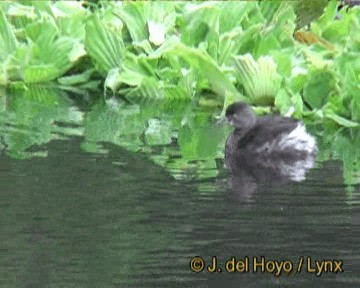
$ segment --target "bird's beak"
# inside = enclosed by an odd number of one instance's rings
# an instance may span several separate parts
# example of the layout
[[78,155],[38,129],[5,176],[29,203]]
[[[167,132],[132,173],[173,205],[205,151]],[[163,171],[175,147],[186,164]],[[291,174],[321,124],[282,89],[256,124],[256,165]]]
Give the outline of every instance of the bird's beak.
[[228,119],[224,116],[220,117],[216,122],[216,125],[222,125],[229,124],[229,123]]

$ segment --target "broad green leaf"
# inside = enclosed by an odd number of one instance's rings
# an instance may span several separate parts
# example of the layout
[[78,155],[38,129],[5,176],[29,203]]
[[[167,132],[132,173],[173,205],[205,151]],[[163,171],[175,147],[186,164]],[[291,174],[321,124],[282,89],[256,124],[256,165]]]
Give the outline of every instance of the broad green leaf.
[[320,108],[326,103],[329,96],[332,92],[336,91],[336,79],[333,73],[325,69],[315,70],[310,73],[308,81],[305,83],[304,87],[303,96],[305,101],[313,108]]
[[[220,7],[215,3],[208,2],[204,2],[199,5],[190,3],[186,6],[186,10],[184,16],[186,20],[181,29],[181,39],[183,43],[191,47],[198,47],[202,42],[206,47],[207,49],[211,41],[211,37],[218,36],[219,28],[219,19]],[[210,33],[213,34],[212,36],[208,34]],[[210,39],[206,38],[210,37]]]
[[45,65],[30,65],[25,68],[23,76],[23,79],[25,83],[37,83],[50,81],[56,79],[59,75],[60,77],[59,69],[52,64],[47,64],[49,65],[43,64]]
[[275,98],[275,102],[274,103],[275,105],[279,110],[282,115],[286,114],[288,112],[292,105],[291,98],[290,96],[285,89],[280,89]]
[[5,61],[6,58],[17,48],[18,44],[14,33],[4,14],[2,10],[0,8],[0,48],[1,46],[0,54],[0,58],[1,62]]
[[155,70],[157,61],[156,59],[151,59],[142,55],[143,56],[138,56],[129,53],[126,58],[122,62],[120,68],[115,68],[109,71],[108,75],[105,82],[105,88],[110,88],[114,92],[120,87],[124,85],[133,86],[139,86],[145,78],[156,78]]
[[239,28],[244,18],[248,16],[250,12],[258,8],[258,4],[254,2],[236,1],[225,1],[221,3],[220,9],[219,26],[219,34],[221,35],[226,32],[231,33],[235,29]]
[[255,61],[251,54],[247,54],[245,55],[234,58],[236,67],[238,72],[241,83],[244,86],[246,93],[249,97],[251,102],[262,105],[268,105],[273,103],[278,90],[280,87],[282,79],[280,75],[276,72],[276,64],[270,56],[260,57],[258,61]]
[[57,79],[57,80],[60,84],[68,86],[73,85],[75,85],[88,82],[89,80],[90,82],[91,75],[92,75],[94,71],[93,69],[90,69],[80,74],[78,74],[67,76],[62,77]]
[[58,36],[58,29],[54,20],[50,15],[46,14],[44,14],[41,19],[40,19],[29,24],[24,28],[26,35],[32,42],[36,42],[41,44],[44,47],[48,45],[54,41]]
[[349,34],[352,23],[350,21],[350,17],[343,17],[343,19],[331,22],[322,32],[322,37],[332,42],[332,43],[337,42],[343,43],[345,44],[346,39]]
[[89,55],[99,71],[104,75],[111,69],[121,66],[120,65],[125,52],[124,45],[120,34],[116,33],[104,25],[97,14],[95,14],[91,17],[90,17],[86,24],[86,32],[85,47]]
[[283,2],[280,6],[275,12],[271,21],[268,28],[264,30],[264,36],[265,36],[262,40],[266,42],[266,40],[269,35],[273,35],[277,39],[283,48],[284,47],[293,46],[293,41],[292,36],[294,32],[295,28],[295,22],[296,16],[294,12],[293,6],[285,2]]
[[121,18],[130,34],[134,44],[144,41],[144,40],[149,41],[157,45],[161,44],[164,40],[167,31],[171,30],[175,24],[176,15],[175,12],[175,7],[179,4],[164,1],[154,2],[125,2],[122,8],[115,11],[116,15]]
[[246,100],[241,95],[236,89],[230,79],[225,76],[221,69],[211,57],[195,48],[190,48],[183,45],[183,44],[178,43],[168,47],[167,52],[173,55],[177,55],[181,57],[202,76],[209,80],[208,81],[210,86],[220,99],[224,100],[227,95],[233,95],[240,100]]
[[163,91],[164,83],[160,82],[153,78],[148,77],[144,77],[139,85],[128,93],[127,93],[125,97],[130,101],[134,103],[142,102],[145,101],[149,101],[153,102],[159,100],[164,100],[164,95]]
[[350,128],[353,127],[360,127],[360,124],[357,122],[352,121],[342,117],[336,114],[331,110],[330,109],[326,109],[324,112],[325,117],[334,121],[338,124],[342,126]]
[[121,19],[126,26],[130,34],[133,41],[138,42],[147,39],[149,35],[146,29],[146,21],[142,14],[143,6],[147,4],[144,2],[139,2],[135,3],[127,2],[120,11],[116,11],[116,13]]
[[319,19],[312,23],[311,28],[311,30],[315,32],[320,35],[321,31],[328,25],[334,21],[338,10],[338,1],[331,1],[330,2],[325,9],[323,14]]
[[268,22],[270,22],[272,18],[273,18],[276,12],[279,8],[281,4],[282,0],[274,0],[272,1],[261,1],[259,4],[259,6],[261,13]]

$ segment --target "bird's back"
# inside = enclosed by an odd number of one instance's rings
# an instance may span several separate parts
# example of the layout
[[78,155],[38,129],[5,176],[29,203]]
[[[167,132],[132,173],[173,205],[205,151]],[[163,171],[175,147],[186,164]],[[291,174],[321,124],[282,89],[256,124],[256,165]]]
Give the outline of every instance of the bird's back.
[[273,156],[287,154],[298,156],[305,153],[305,154],[314,152],[316,146],[314,138],[306,132],[305,127],[298,120],[277,116],[269,116],[258,118],[255,126],[242,136],[238,142],[238,148],[254,154],[273,155]]

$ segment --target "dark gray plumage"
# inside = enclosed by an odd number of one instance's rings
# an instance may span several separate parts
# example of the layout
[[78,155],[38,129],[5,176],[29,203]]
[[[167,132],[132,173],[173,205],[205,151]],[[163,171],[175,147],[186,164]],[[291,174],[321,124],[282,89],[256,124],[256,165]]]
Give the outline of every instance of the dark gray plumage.
[[[225,149],[225,162],[227,166],[232,171],[235,166],[243,165],[245,161],[256,163],[257,167],[261,166],[278,171],[282,174],[281,170],[285,169],[289,170],[294,161],[302,159],[308,159],[308,155],[312,158],[316,151],[316,143],[314,137],[307,133],[304,126],[300,121],[290,118],[278,116],[274,116],[256,117],[252,109],[248,104],[240,102],[236,102],[227,107],[226,114],[227,121],[235,127],[234,131],[228,136]],[[241,158],[242,163],[239,163]]]

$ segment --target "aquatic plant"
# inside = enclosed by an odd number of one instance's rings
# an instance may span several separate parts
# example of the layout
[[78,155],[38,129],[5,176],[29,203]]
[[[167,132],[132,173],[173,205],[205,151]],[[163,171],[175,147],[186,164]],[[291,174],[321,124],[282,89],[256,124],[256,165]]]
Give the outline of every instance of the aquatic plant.
[[277,1],[184,2],[104,1],[87,2],[47,1],[22,1],[0,2],[0,85],[11,86],[19,81],[26,84],[55,81],[64,88],[71,90],[75,87],[94,88],[102,82],[105,93],[115,95],[132,103],[167,101],[174,105],[186,101],[222,109],[235,100],[245,100],[257,106],[275,106],[281,113],[310,119],[314,121],[330,121],[345,127],[359,126],[360,112],[360,68],[359,51],[360,11],[359,7],[338,10],[338,1],[320,1],[308,5],[306,1],[296,1],[290,5]]

